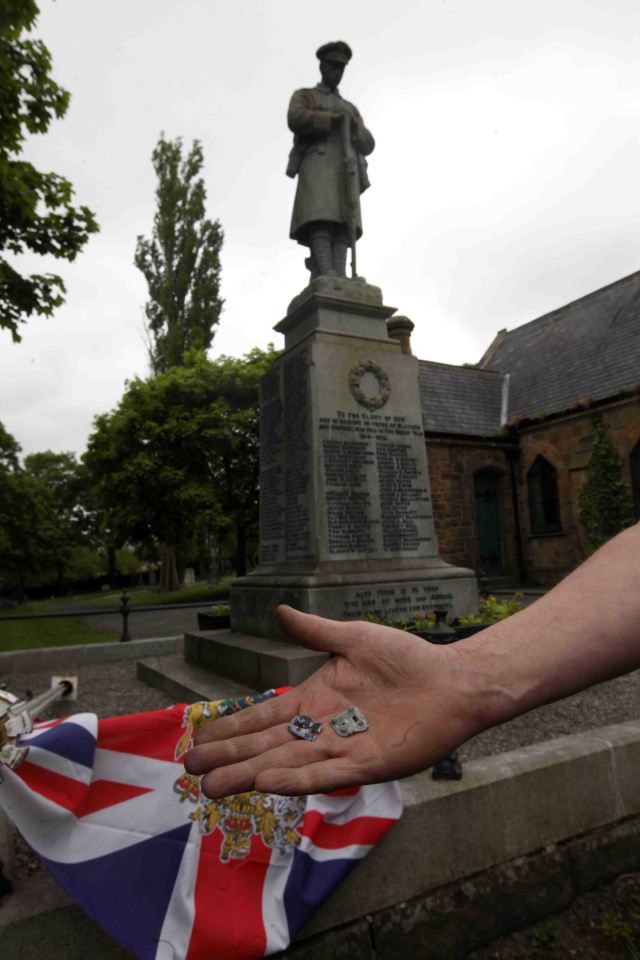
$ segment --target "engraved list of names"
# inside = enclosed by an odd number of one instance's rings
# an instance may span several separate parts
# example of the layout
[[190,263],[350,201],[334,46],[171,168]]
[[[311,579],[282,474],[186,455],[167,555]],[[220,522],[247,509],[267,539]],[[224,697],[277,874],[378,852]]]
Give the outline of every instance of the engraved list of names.
[[421,425],[410,423],[407,417],[361,411],[355,412],[337,410],[335,416],[320,418],[319,422],[326,503],[326,530],[328,553],[333,556],[426,556],[432,553],[432,516]]

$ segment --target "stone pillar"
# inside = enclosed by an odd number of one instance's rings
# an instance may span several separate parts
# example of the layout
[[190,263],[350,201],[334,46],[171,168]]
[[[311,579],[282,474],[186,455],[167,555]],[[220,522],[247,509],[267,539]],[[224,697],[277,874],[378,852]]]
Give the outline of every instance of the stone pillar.
[[412,356],[411,343],[411,334],[415,325],[407,316],[394,316],[387,320],[387,329],[389,337],[396,340],[400,343],[402,354]]
[[383,305],[381,291],[360,281],[319,277],[293,301],[285,318],[274,328],[285,335],[285,351],[263,381],[261,398],[260,563],[253,573],[236,581],[231,593],[231,630],[259,636],[278,636],[272,612],[281,601],[302,610],[337,619],[359,619],[370,613],[403,620],[438,606],[446,606],[453,615],[463,615],[476,607],[476,580],[471,570],[449,566],[439,557],[433,519],[417,373],[417,360],[402,352],[399,341],[388,336],[387,322],[394,309]]

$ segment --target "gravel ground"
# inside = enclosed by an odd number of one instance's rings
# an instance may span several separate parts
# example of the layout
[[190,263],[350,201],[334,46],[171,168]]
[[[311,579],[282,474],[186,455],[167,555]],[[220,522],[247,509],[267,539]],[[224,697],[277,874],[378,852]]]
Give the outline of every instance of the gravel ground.
[[600,684],[573,696],[530,712],[498,727],[486,731],[470,740],[459,749],[460,760],[473,759],[522,747],[532,743],[585,731],[591,729],[640,718],[640,670]]

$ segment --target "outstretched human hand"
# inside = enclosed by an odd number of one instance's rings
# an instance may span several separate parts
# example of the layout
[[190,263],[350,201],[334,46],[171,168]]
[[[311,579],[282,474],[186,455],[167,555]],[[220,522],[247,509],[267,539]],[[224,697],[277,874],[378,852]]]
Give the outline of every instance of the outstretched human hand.
[[[204,776],[201,784],[204,794],[215,798],[252,789],[284,795],[318,793],[405,776],[429,766],[476,732],[469,698],[465,694],[452,648],[435,646],[405,632],[366,622],[339,622],[308,615],[282,605],[276,613],[279,624],[290,637],[310,649],[330,652],[336,656],[288,693],[209,724],[198,732],[195,747],[184,757],[187,772]],[[369,721],[368,731],[341,738],[329,724],[331,718],[353,704],[363,711]],[[297,714],[307,714],[324,726],[314,742],[293,738],[286,725]]]

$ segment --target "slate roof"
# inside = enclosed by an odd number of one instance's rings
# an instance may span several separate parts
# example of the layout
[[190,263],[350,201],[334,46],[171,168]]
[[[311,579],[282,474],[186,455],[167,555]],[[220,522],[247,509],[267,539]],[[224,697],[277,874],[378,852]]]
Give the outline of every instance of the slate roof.
[[419,385],[425,431],[490,437],[500,429],[503,384],[506,378],[500,373],[493,370],[462,367],[427,361],[419,361]]
[[[506,412],[505,421],[560,412],[587,398],[606,399],[640,383],[640,271],[510,331],[500,331],[476,368],[468,368],[427,361],[419,361],[419,383],[425,431],[486,437],[494,436],[502,426],[501,413]],[[503,389],[506,393],[506,410],[502,409]]]
[[640,271],[510,331],[501,331],[480,362],[481,369],[510,373],[508,419],[559,412],[588,397],[602,399],[619,393],[640,382]]

